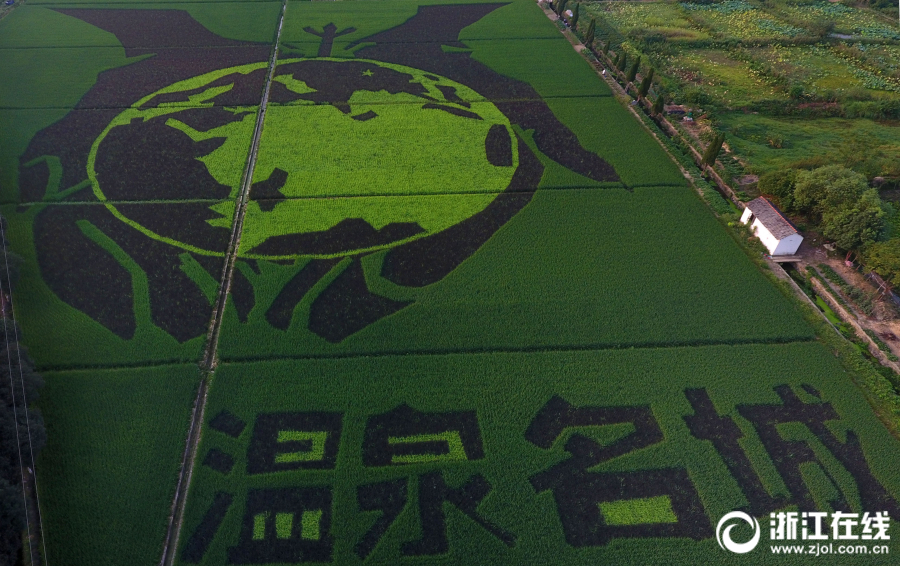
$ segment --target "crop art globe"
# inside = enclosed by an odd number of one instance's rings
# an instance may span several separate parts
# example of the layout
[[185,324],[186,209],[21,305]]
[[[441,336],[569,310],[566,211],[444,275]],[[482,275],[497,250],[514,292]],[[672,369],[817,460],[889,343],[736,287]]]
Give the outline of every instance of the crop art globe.
[[[321,40],[314,58],[311,43],[283,44],[283,51],[303,54],[268,67],[269,47],[218,37],[181,11],[73,10],[71,15],[116,34],[124,45],[145,45],[145,28],[178,30],[184,49],[140,48],[148,57],[103,72],[74,111],[36,134],[19,160],[19,196],[34,208],[33,235],[42,279],[57,297],[126,341],[154,325],[181,343],[206,335],[223,273],[230,274],[226,308],[241,324],[262,324],[283,332],[309,332],[335,344],[417,302],[418,290],[442,281],[476,253],[531,202],[544,179],[599,188],[624,188],[613,166],[581,143],[532,85],[484,64],[459,37],[463,30],[504,4],[420,5],[415,15],[397,26],[346,42],[357,28],[339,29],[333,24],[302,30]],[[64,199],[83,206],[44,206]],[[263,100],[265,121],[258,121]]]
[[[241,237],[240,256],[249,259],[285,259],[302,256],[325,258],[385,249],[439,232],[480,212],[508,187],[520,160],[510,121],[496,106],[465,85],[437,75],[407,67],[374,61],[319,58],[281,60],[274,76]],[[189,237],[190,232],[161,221],[149,225],[117,204],[120,179],[133,178],[142,163],[172,159],[169,146],[143,147],[149,154],[122,154],[122,140],[141,135],[137,130],[151,124],[174,129],[190,139],[196,151],[183,175],[155,180],[147,199],[180,198],[178,188],[197,179],[223,186],[222,198],[210,203],[211,216],[196,221],[231,228],[249,143],[256,124],[256,107],[213,107],[213,100],[230,90],[241,88],[240,78],[266,69],[263,63],[218,71],[173,84],[148,96],[118,115],[95,142],[88,161],[88,172],[96,195],[120,220],[152,237],[197,253],[222,255]],[[195,117],[205,109],[217,117],[204,120]]]

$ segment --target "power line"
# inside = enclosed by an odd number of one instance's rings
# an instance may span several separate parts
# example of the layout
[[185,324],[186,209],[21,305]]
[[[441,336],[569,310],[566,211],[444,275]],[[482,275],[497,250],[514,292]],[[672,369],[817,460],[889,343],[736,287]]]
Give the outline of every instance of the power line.
[[[30,419],[27,406],[28,402],[25,387],[21,353],[11,294],[12,281],[9,266],[5,221],[0,218],[0,244],[2,244],[6,276],[6,299],[9,305],[8,318],[4,312],[3,318],[4,330],[10,378],[10,387],[16,430],[17,448],[21,473],[25,467],[21,451],[21,441],[19,437],[18,412],[16,408],[13,375],[13,371],[7,318],[11,320],[15,340],[23,406],[25,414],[25,427],[27,433],[31,464],[30,468],[34,487],[34,495],[45,564],[47,555],[37,484],[36,468],[30,426]],[[29,554],[32,566],[35,564],[35,557],[31,547],[32,534],[31,529],[31,522],[29,517],[25,474],[22,472],[22,485],[26,526],[29,544]],[[0,290],[3,286],[0,281]]]

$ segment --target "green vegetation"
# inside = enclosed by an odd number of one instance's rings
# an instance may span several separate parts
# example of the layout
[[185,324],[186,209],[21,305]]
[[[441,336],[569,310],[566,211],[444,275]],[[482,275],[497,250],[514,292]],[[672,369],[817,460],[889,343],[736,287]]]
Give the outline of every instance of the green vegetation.
[[[694,558],[721,556],[713,537],[690,543],[671,537],[655,538],[650,546],[643,538],[617,538],[615,544],[577,548],[566,543],[560,513],[552,493],[537,491],[529,479],[572,457],[566,450],[571,436],[563,432],[546,448],[527,441],[527,432],[546,403],[556,395],[576,407],[648,407],[663,433],[659,441],[585,472],[588,476],[621,471],[640,473],[661,468],[685,468],[702,502],[702,512],[713,524],[725,513],[746,504],[745,496],[711,443],[692,436],[685,418],[698,413],[686,399],[686,388],[705,388],[719,414],[735,420],[743,434],[741,443],[767,491],[788,495],[778,470],[752,425],[737,407],[783,404],[772,389],[787,383],[802,403],[830,403],[841,418],[828,421],[828,429],[840,438],[852,431],[859,436],[866,460],[876,478],[892,492],[900,488],[900,474],[893,464],[898,444],[880,424],[830,352],[817,342],[791,344],[558,352],[386,356],[367,358],[288,360],[224,365],[218,370],[209,396],[208,419],[226,410],[248,425],[237,439],[208,428],[200,448],[200,457],[216,448],[234,457],[233,470],[227,475],[199,465],[190,496],[183,542],[195,532],[216,491],[234,494],[234,502],[212,539],[201,565],[223,563],[228,549],[245,544],[240,531],[250,510],[246,503],[248,490],[328,485],[332,503],[321,519],[322,536],[333,539],[333,562],[360,563],[359,545],[373,525],[373,516],[357,503],[358,488],[388,481],[407,481],[386,530],[381,532],[366,561],[395,562],[403,557],[403,542],[438,536],[435,531],[421,531],[423,479],[437,473],[455,488],[481,474],[489,484],[487,496],[476,509],[480,519],[517,537],[512,548],[445,502],[447,548],[439,554],[447,564],[467,564],[476,555],[483,561],[524,564],[566,564],[584,560],[618,563],[646,563],[664,555],[674,562],[686,552]],[[433,459],[375,467],[365,464],[375,426],[370,419],[406,404],[421,415],[474,413],[484,456],[464,459]],[[341,414],[340,441],[333,464],[324,469],[298,468],[267,473],[247,473],[254,441],[251,434],[259,414],[321,415],[334,412]],[[665,492],[651,495],[602,498],[594,506],[606,519],[605,524],[671,524],[677,503]],[[783,436],[808,445],[818,454],[828,481],[803,478],[814,494],[825,488],[846,496],[853,511],[861,504],[854,479],[807,428],[795,423],[778,426]],[[574,431],[607,447],[630,436],[616,426],[581,426]],[[753,559],[760,564],[776,563],[758,551]],[[430,558],[407,556],[405,560],[418,563]],[[607,428],[616,428],[616,435],[603,435]],[[641,387],[622,387],[623,383],[639,383]]]
[[677,523],[678,519],[672,510],[671,499],[667,496],[659,496],[657,497],[600,503],[600,510],[606,523],[612,525],[629,525],[653,523]]
[[[21,344],[17,343],[17,330],[9,317],[3,317],[2,326],[3,343],[9,356],[14,356],[15,362],[9,358],[7,363],[0,366],[0,436],[4,441],[0,446],[0,561],[9,564],[16,563],[23,544],[23,533],[26,529],[26,519],[25,508],[34,509],[36,501],[31,496],[26,502],[23,497],[23,472],[27,474],[19,462],[25,462],[25,467],[31,467],[31,462],[37,458],[46,441],[46,431],[41,411],[34,406],[44,382],[41,376],[33,372],[33,363]],[[4,259],[14,264],[14,257],[7,256],[8,251],[4,249]],[[15,280],[14,265],[10,265],[11,278]],[[3,261],[4,276],[9,264]],[[6,289],[8,280],[4,277],[2,287]]]
[[822,310],[828,320],[833,324],[837,326],[842,324],[841,320],[825,301],[822,297],[816,296],[815,304]]
[[817,224],[825,237],[833,240],[838,247],[845,250],[856,249],[883,238],[887,219],[893,214],[893,208],[880,200],[877,190],[869,188],[864,176],[839,165],[831,165],[808,171],[800,171],[796,176],[792,198],[791,210],[805,214]]
[[184,447],[189,416],[199,376],[195,365],[152,368],[55,372],[47,372],[39,404],[47,422],[47,445],[37,464],[48,563],[108,565],[151,563],[158,561]]
[[880,274],[888,281],[894,285],[900,284],[900,238],[895,237],[883,242],[877,242],[867,247],[864,254],[866,265]]
[[[288,174],[279,192],[289,200],[271,209],[262,203],[252,205],[246,218],[242,246],[249,251],[273,235],[325,231],[347,218],[361,218],[378,230],[393,222],[416,223],[425,230],[417,238],[438,232],[463,220],[484,209],[508,185],[518,164],[518,154],[514,150],[508,166],[491,165],[485,152],[485,139],[496,126],[504,127],[512,148],[512,129],[507,118],[496,107],[469,88],[449,80],[427,78],[423,72],[394,65],[384,65],[386,69],[409,74],[429,92],[426,101],[419,96],[359,90],[350,97],[348,112],[329,105],[274,105],[269,108],[254,177],[263,182],[277,169]],[[461,103],[445,103],[445,108],[477,116],[477,120],[434,108],[427,100],[443,99],[440,88],[452,88]],[[310,90],[303,84],[289,87],[304,93]],[[230,226],[231,216],[223,212],[222,223]],[[370,114],[372,119],[357,119]]]
[[[271,265],[259,276],[246,269],[253,277],[274,282],[259,293],[246,322],[240,322],[231,303],[227,308],[219,355],[230,360],[272,356],[316,353],[460,350],[494,348],[597,346],[620,347],[644,344],[681,344],[808,339],[811,335],[789,302],[772,289],[689,188],[656,187],[624,190],[540,190],[528,205],[476,254],[443,280],[422,289],[401,289],[402,294],[386,294],[396,300],[415,300],[415,304],[337,344],[329,344],[307,331],[305,324],[316,289],[294,311],[291,327],[285,332],[272,328],[264,317],[278,293],[277,281],[287,281],[305,265],[302,259],[293,265]],[[380,281],[380,262],[365,267],[370,281]],[[735,309],[743,300],[753,302],[754,309]],[[369,285],[381,295],[390,291]]]
[[720,115],[721,125],[731,130],[726,140],[733,152],[749,162],[751,172],[764,173],[794,166],[805,167],[817,167],[835,163],[844,164],[871,177],[881,174],[891,178],[900,175],[900,145],[897,141],[896,128],[889,122],[879,122],[869,119],[783,117],[748,114],[741,112],[725,112]]
[[[223,77],[261,75],[280,3],[193,3],[186,9],[206,29],[263,53],[226,66],[113,105],[85,146],[76,176],[57,154],[31,155],[19,181],[20,160],[32,139],[45,144],[47,125],[72,123],[70,109],[105,71],[149,69],[151,60],[126,59],[118,39],[52,10],[25,6],[20,24],[0,23],[0,45],[12,53],[8,69],[24,69],[24,51],[58,48],[60,88],[33,92],[34,105],[0,108],[3,195],[11,246],[22,255],[22,285],[14,296],[23,338],[49,381],[40,400],[50,438],[38,464],[50,564],[158,564],[199,379],[198,368],[226,252],[238,254],[209,385],[176,557],[176,564],[272,563],[397,564],[626,564],[721,562],[713,525],[727,511],[756,505],[758,519],[808,500],[828,511],[839,501],[853,511],[868,510],[872,484],[885,489],[884,506],[900,495],[899,445],[872,411],[894,427],[900,410],[892,383],[822,321],[774,284],[706,206],[730,220],[737,211],[691,168],[678,169],[691,160],[671,139],[652,140],[659,127],[645,115],[639,123],[531,0],[482,7],[467,0],[393,0],[386,2],[290,2],[239,249],[226,251],[257,106],[220,104],[216,96],[245,94],[252,103],[258,83]],[[576,26],[612,50],[650,101],[709,96],[704,84],[680,90],[650,43],[679,43],[695,62],[710,45],[737,70],[759,54],[726,33],[760,9],[735,2],[695,9],[672,3],[570,5],[580,16]],[[185,143],[184,164],[146,177],[168,188],[191,166],[215,189],[196,197],[128,201],[110,197],[99,182],[98,147],[114,130],[153,122]],[[70,249],[92,258],[92,292],[114,280],[121,295],[97,293],[135,323],[132,336],[101,323],[49,273],[71,259]],[[644,10],[660,18],[642,38],[612,34],[605,11]],[[766,183],[812,210],[822,198],[800,174]],[[777,83],[766,100],[805,100],[812,87]],[[414,223],[426,233],[378,241],[365,233]],[[812,29],[772,12],[746,34],[783,33],[763,22]],[[316,62],[359,72],[305,74],[299,63],[329,49]],[[381,88],[349,88],[382,71],[410,74]],[[768,443],[783,441],[816,457],[794,465]],[[715,432],[747,458],[741,475],[732,472],[733,457],[708,437]],[[29,86],[4,85],[0,93],[13,101],[48,84],[28,80]],[[308,235],[273,251],[253,252],[271,237]],[[780,507],[772,507],[743,483],[750,473]],[[176,339],[169,317],[193,315],[192,327]],[[867,191],[856,190],[839,205],[859,210]],[[813,420],[775,422],[799,405]],[[137,218],[184,230],[163,234]],[[867,112],[893,95],[859,101]],[[33,203],[17,205],[20,181]],[[202,59],[210,53],[183,48],[178,54]],[[147,4],[142,15],[179,6]],[[646,528],[641,537],[619,535],[632,527]],[[168,96],[162,104],[141,106],[156,94]],[[361,41],[386,31],[389,41]]]
[[841,290],[846,296],[850,298],[859,309],[867,315],[871,315],[873,311],[873,306],[871,298],[858,288],[849,284],[832,268],[826,264],[820,264],[816,267],[827,279]]
[[585,33],[584,40],[584,44],[588,46],[593,46],[595,35],[596,23],[594,18],[591,18],[591,21]]
[[[666,2],[607,2],[586,4],[587,12],[598,21],[617,58],[626,52],[629,58],[642,57],[644,71],[652,67],[666,71],[657,75],[652,91],[676,103],[704,111],[698,125],[725,131],[728,150],[740,159],[740,174],[763,174],[787,165],[806,168],[838,162],[871,177],[899,177],[897,165],[900,149],[893,126],[871,122],[900,119],[900,69],[897,64],[897,44],[900,34],[896,19],[861,6],[819,1],[798,3],[779,0],[763,4],[738,0],[712,3]],[[840,151],[855,142],[863,141],[866,151]]]
[[[123,340],[80,311],[65,303],[51,291],[41,275],[37,262],[32,228],[34,219],[42,207],[33,207],[25,213],[16,213],[14,205],[1,208],[0,213],[9,220],[7,232],[11,247],[24,258],[21,267],[21,284],[14,296],[17,317],[22,328],[22,341],[26,344],[39,367],[87,367],[122,364],[131,365],[147,361],[170,362],[193,362],[197,360],[204,338],[197,338],[181,343],[150,322],[148,318],[142,318],[132,340]],[[145,279],[139,275],[132,282],[135,312],[143,316],[149,297],[142,283]],[[96,241],[107,242],[103,235],[84,224],[89,235],[96,235]],[[132,274],[143,272],[140,268],[127,261],[125,265],[132,268]],[[102,206],[101,205],[52,205],[50,206]],[[118,253],[114,247],[109,247],[110,253]]]
[[711,166],[715,163],[723,144],[725,138],[724,134],[716,134],[705,150],[701,161],[703,165]]
[[900,359],[881,338],[879,335],[870,329],[864,329],[866,334],[868,335],[881,351],[885,353],[888,359],[895,362],[900,361]]

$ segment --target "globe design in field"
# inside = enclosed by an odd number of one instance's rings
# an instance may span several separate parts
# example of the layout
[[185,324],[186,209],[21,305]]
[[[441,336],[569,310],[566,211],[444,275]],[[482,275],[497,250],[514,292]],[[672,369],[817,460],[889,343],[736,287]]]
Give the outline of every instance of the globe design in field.
[[[442,231],[481,211],[507,188],[518,165],[517,143],[508,118],[492,103],[459,82],[408,67],[371,61],[320,58],[282,60],[274,76],[238,255],[248,259],[286,259],[296,257],[333,257],[388,248]],[[137,218],[120,201],[209,199],[209,207],[192,221],[229,230],[256,121],[256,107],[242,104],[261,84],[266,65],[261,63],[217,71],[174,84],[150,95],[118,115],[94,143],[87,165],[96,196],[122,221],[152,237],[197,253],[220,256],[222,252],[204,244],[204,230],[191,231],[163,219]]]

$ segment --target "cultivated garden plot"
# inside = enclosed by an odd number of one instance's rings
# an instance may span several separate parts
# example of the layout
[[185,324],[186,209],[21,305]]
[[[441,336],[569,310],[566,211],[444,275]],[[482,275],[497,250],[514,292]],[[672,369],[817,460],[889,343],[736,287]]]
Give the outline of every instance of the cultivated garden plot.
[[858,10],[840,3],[819,2],[807,4],[785,5],[778,11],[783,15],[797,20],[802,24],[811,26],[824,19],[830,19],[836,23],[834,32],[843,35],[849,35],[860,38],[882,40],[900,40],[900,32],[894,24],[886,22],[884,18],[868,11]]
[[[650,99],[662,99],[667,104],[683,105],[695,112],[702,133],[710,127],[726,132],[726,147],[738,161],[726,159],[721,174],[733,178],[769,173],[778,167],[807,167],[836,163],[857,167],[857,162],[832,149],[831,138],[840,131],[865,142],[866,151],[856,150],[857,155],[873,155],[865,174],[892,178],[897,172],[889,157],[897,151],[894,110],[900,90],[897,67],[897,39],[900,35],[896,17],[874,9],[828,1],[751,3],[740,0],[720,2],[583,2],[579,29],[583,35],[586,18],[596,17],[599,31],[597,49],[609,42],[615,58],[625,51],[629,66],[640,56],[639,72],[643,77],[653,68],[656,73]],[[762,141],[747,138],[741,130],[765,130]]]
[[[336,564],[447,563],[538,564],[607,563],[625,564],[714,562],[739,564],[750,556],[728,555],[715,543],[714,530],[719,517],[736,508],[747,510],[767,526],[768,513],[780,509],[889,509],[896,514],[900,476],[893,461],[900,444],[886,432],[828,352],[816,343],[649,349],[623,351],[413,356],[227,364],[219,369],[211,389],[178,564],[331,562]],[[752,563],[796,563],[790,561],[757,552]]]
[[[729,561],[715,541],[715,524],[725,512],[742,508],[766,524],[770,511],[899,512],[900,479],[894,465],[900,449],[791,301],[770,284],[717,221],[672,161],[531,0],[504,3],[398,0],[381,2],[289,2],[280,43],[273,45],[281,5],[273,2],[154,4],[57,3],[23,8],[0,25],[0,49],[18,57],[32,48],[64,86],[49,90],[36,78],[0,90],[2,212],[12,250],[24,258],[14,302],[23,340],[49,381],[40,402],[51,438],[38,463],[50,564],[158,564],[167,540],[178,564],[425,563],[565,564]],[[204,408],[191,477],[179,473],[198,383]],[[184,518],[167,526],[179,477],[188,491]],[[254,137],[273,48],[278,47],[261,136]],[[235,260],[221,320],[214,317],[222,271]],[[194,364],[201,359],[211,335],[219,365],[203,375]],[[243,180],[251,147],[257,150],[252,177]],[[230,247],[235,219],[241,220],[240,245]],[[27,69],[18,58],[4,70]]]
[[618,30],[623,33],[639,29],[662,34],[668,39],[674,41],[688,41],[709,39],[710,35],[698,25],[689,20],[679,4],[668,2],[605,2],[601,4],[592,5],[587,9],[601,14]]
[[787,41],[810,34],[822,26],[825,20],[835,22],[834,33],[861,39],[891,40],[900,38],[897,28],[880,15],[841,4],[824,1],[808,3],[773,3],[764,7],[742,0],[728,0],[716,3],[668,2],[610,2],[586,3],[589,11],[601,14],[619,31],[625,33],[635,30],[645,30],[649,33],[658,33],[674,41],[692,41],[709,39],[762,41],[783,40]]

